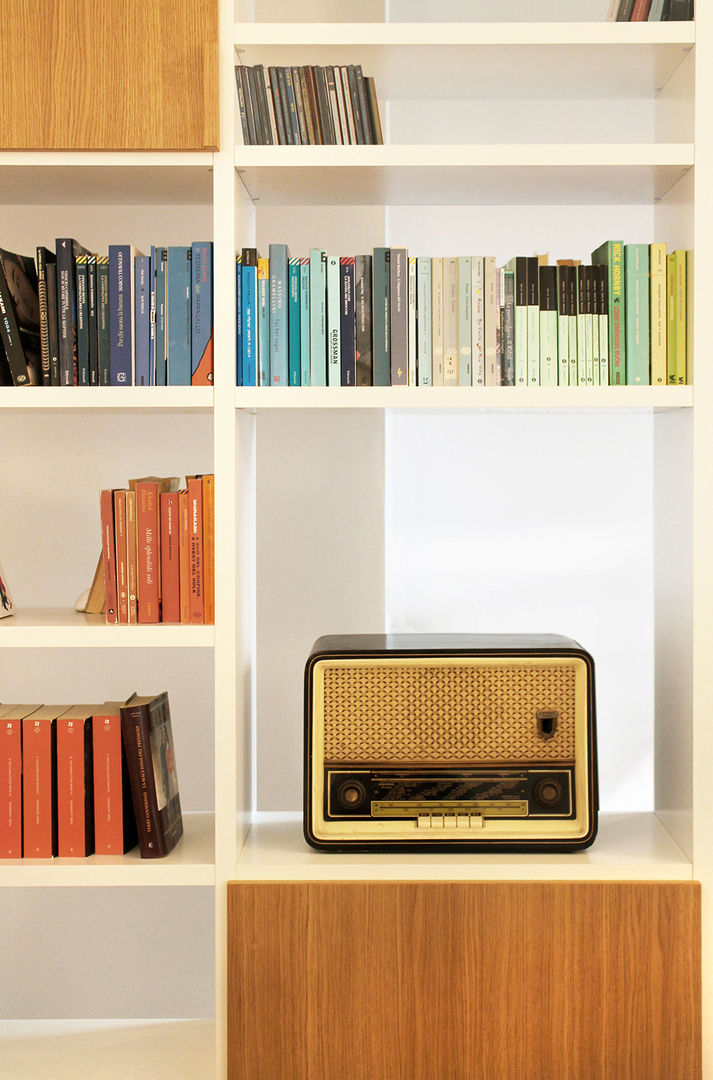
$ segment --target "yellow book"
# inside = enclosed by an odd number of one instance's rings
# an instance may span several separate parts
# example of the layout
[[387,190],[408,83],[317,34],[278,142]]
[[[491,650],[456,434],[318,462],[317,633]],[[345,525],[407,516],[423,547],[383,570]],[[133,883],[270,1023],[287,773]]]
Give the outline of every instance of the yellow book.
[[650,254],[650,357],[651,385],[665,385],[667,380],[667,342],[666,287],[666,243],[652,243],[649,248]]

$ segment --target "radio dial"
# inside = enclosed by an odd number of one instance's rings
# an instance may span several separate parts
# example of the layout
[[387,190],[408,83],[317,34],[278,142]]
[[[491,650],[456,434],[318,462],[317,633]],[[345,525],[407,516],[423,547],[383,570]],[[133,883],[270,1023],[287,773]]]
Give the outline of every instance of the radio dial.
[[551,779],[542,779],[534,786],[534,795],[536,799],[542,806],[549,807],[555,806],[561,801],[563,794],[562,786],[558,781]]
[[338,798],[340,803],[346,808],[353,809],[359,806],[364,800],[366,796],[365,786],[358,781],[350,780],[342,784],[338,792]]

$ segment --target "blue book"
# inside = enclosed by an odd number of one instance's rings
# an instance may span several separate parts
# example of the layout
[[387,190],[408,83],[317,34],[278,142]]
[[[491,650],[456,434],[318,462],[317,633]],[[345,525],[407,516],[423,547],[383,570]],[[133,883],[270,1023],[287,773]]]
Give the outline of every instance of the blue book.
[[269,244],[269,302],[270,324],[270,384],[274,386],[288,386],[288,249],[286,244]]
[[313,247],[310,251],[310,348],[311,360],[310,364],[311,374],[310,384],[314,386],[327,386],[326,302],[326,253]]
[[242,254],[241,274],[242,278],[242,344],[243,366],[243,386],[257,386],[257,251],[253,248],[244,248]]
[[257,316],[258,368],[258,386],[269,386],[271,381],[270,332],[270,302],[269,259],[258,258],[257,281]]
[[137,253],[131,245],[109,245],[108,251],[109,261],[109,279],[110,381],[112,386],[132,385],[134,372],[133,361],[134,350],[133,315],[133,261]]
[[191,264],[192,250],[190,246],[181,245],[167,247],[166,294],[166,350],[167,384],[174,386],[186,386],[191,384]]
[[432,385],[432,266],[430,257],[417,257],[417,377],[418,385],[428,386]]
[[150,325],[149,348],[149,362],[150,384],[155,386],[156,380],[156,286],[157,254],[158,248],[153,244],[150,249],[150,262],[149,275],[150,297]]
[[341,385],[348,386],[356,386],[356,356],[355,293],[355,268],[356,258],[352,257],[342,257],[340,261],[341,290],[340,327],[341,365]]
[[341,383],[341,356],[340,333],[341,290],[339,256],[327,256],[327,367],[328,385],[338,387]]
[[310,310],[310,260],[307,256],[300,259],[300,361],[301,373],[300,384],[304,386],[311,386],[311,333]]
[[192,243],[191,337],[191,385],[213,385],[214,348],[213,329],[213,243],[209,241]]
[[300,288],[300,257],[291,257],[288,262],[288,385],[293,386],[299,386],[301,379],[301,360],[300,356],[301,342],[301,328],[300,307],[301,303]]
[[236,261],[235,280],[236,298],[236,386],[243,386],[243,366],[242,343],[242,258],[241,254],[236,254]]
[[156,247],[156,302],[155,337],[155,385],[167,385],[166,342],[166,273],[167,247]]
[[137,255],[134,262],[135,292],[134,298],[135,302],[134,314],[135,322],[135,385],[151,385],[150,369],[150,256]]

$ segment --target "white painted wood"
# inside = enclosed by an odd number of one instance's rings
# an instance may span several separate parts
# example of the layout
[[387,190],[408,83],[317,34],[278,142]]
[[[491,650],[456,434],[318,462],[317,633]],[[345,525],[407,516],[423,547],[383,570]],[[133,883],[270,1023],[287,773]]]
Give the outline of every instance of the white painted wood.
[[214,641],[214,627],[206,625],[181,625],[175,624],[107,625],[103,615],[90,615],[67,608],[19,608],[16,614],[0,621],[0,647],[7,649],[26,648],[42,649],[85,648],[212,648]]
[[208,412],[213,408],[214,392],[212,387],[172,387],[168,386],[128,387],[0,387],[0,410],[25,410],[41,412],[60,412],[73,410],[110,412],[137,411],[144,413],[170,411],[185,413],[198,412]]

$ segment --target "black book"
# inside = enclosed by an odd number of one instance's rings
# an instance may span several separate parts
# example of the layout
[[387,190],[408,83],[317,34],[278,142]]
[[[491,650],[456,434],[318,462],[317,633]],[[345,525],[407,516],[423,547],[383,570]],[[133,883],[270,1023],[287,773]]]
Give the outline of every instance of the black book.
[[256,145],[265,145],[265,122],[261,112],[260,103],[258,81],[256,75],[255,67],[246,67],[246,74],[249,90],[249,96],[252,108],[252,115],[255,132],[254,141]]
[[121,709],[122,736],[125,749],[138,835],[141,858],[158,858],[166,855],[176,846],[183,833],[182,817],[170,712],[167,692],[152,696],[138,697],[134,694]]
[[356,138],[357,144],[364,145],[367,141],[364,134],[364,125],[360,105],[356,71],[355,65],[348,65],[347,70],[351,102],[354,119]]
[[294,65],[291,69],[291,80],[295,99],[298,127],[301,145],[309,145],[311,141],[309,135],[309,131],[307,123],[305,104],[303,96],[302,85],[299,68]]
[[355,311],[355,265],[356,261],[354,257],[341,257],[340,262],[341,294],[340,327],[341,378],[341,385],[353,387],[356,383],[356,334]]
[[668,21],[690,21],[693,17],[693,0],[670,0],[670,4],[668,17]]
[[277,131],[278,145],[285,145],[287,141],[284,120],[281,95],[278,76],[276,67],[272,66],[268,69],[270,84],[270,90],[272,97]]
[[89,380],[90,385],[97,386],[99,381],[98,346],[98,319],[97,296],[97,261],[96,256],[89,256],[87,264],[87,291],[88,325]]
[[309,77],[309,70],[305,65],[297,69],[299,74],[300,93],[304,109],[308,143],[311,145],[317,145],[320,141],[319,130],[311,99]]
[[0,337],[6,356],[12,383],[17,386],[42,384],[40,317],[38,283],[34,259],[0,249]]
[[47,263],[55,263],[55,255],[47,247],[37,246],[36,253],[40,326],[42,385],[51,385],[51,367],[49,321],[50,315],[48,307],[47,276]]
[[63,386],[78,385],[77,338],[76,271],[76,258],[80,255],[87,255],[91,253],[73,238],[61,238],[56,240],[59,345],[60,381]]
[[376,139],[371,129],[370,114],[365,81],[363,74],[361,65],[355,65],[355,71],[357,86],[357,92],[362,126],[363,138],[365,144],[374,144]]
[[77,290],[77,357],[78,385],[83,386],[89,385],[89,330],[88,319],[88,256],[82,255],[77,258],[75,267]]
[[315,66],[313,69],[319,117],[324,145],[336,145],[336,139],[332,119],[325,71],[323,67]]
[[46,261],[46,281],[50,366],[50,380],[52,386],[60,386],[59,349],[58,316],[56,259],[52,252],[52,259]]
[[295,140],[294,131],[290,115],[290,106],[288,98],[286,75],[284,67],[277,67],[276,71],[283,122],[284,126],[285,142],[288,145],[295,145]]
[[265,145],[273,145],[273,137],[272,126],[270,116],[270,108],[266,84],[266,79],[264,66],[260,64],[255,66],[255,79],[260,113]]
[[293,145],[301,145],[299,122],[297,112],[297,105],[291,70],[290,68],[284,68],[284,76],[286,88],[286,97],[289,113],[289,122],[291,126],[292,138]]
[[372,255],[359,255],[355,261],[355,308],[356,368],[356,386],[371,386],[373,382],[372,321]]
[[235,66],[235,74],[238,102],[238,106],[241,122],[244,144],[249,146],[250,140],[250,136],[247,118],[247,108],[246,99],[242,76],[243,66]]

